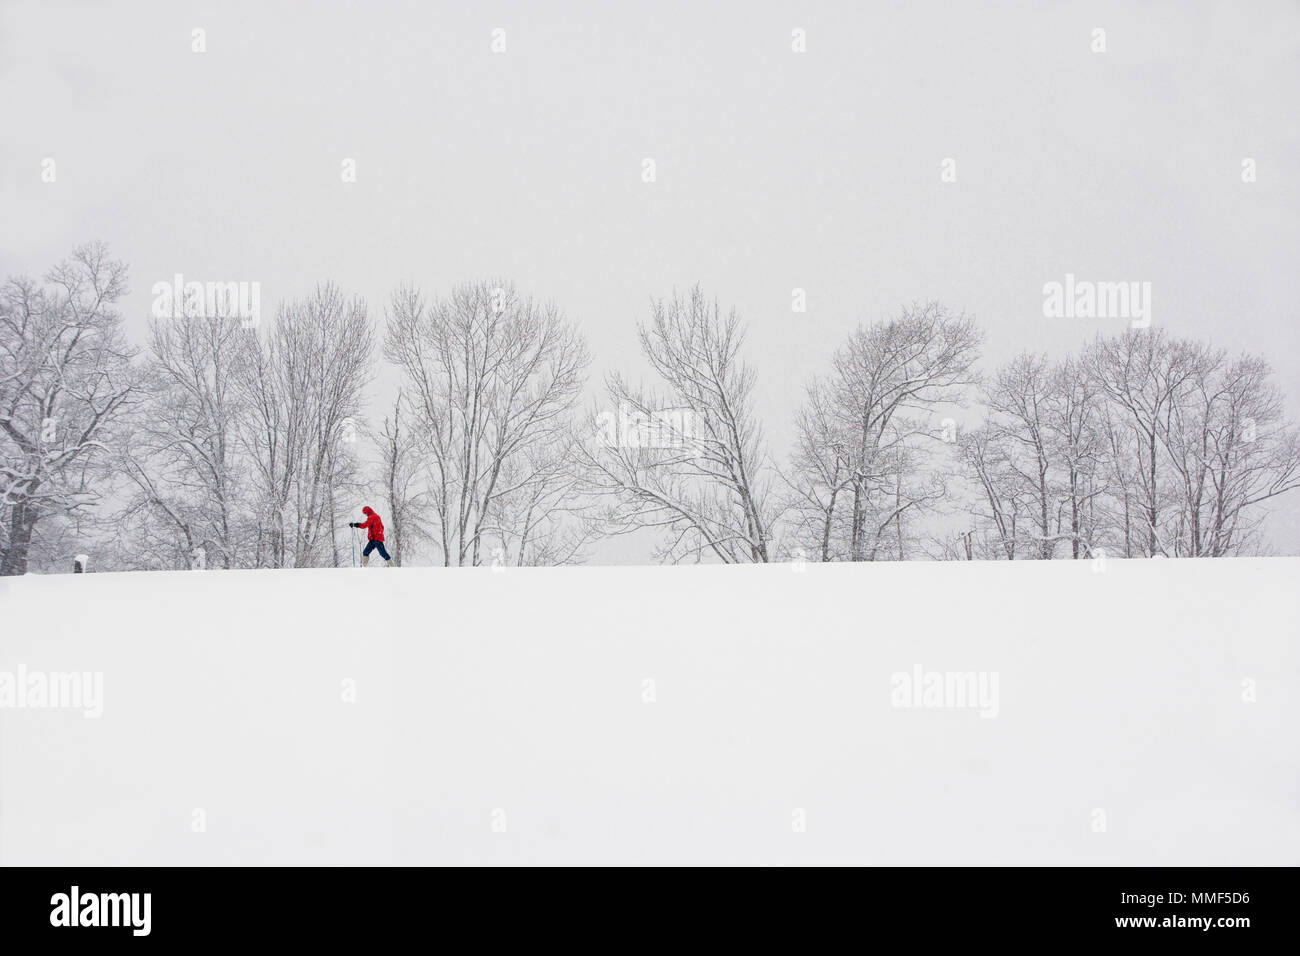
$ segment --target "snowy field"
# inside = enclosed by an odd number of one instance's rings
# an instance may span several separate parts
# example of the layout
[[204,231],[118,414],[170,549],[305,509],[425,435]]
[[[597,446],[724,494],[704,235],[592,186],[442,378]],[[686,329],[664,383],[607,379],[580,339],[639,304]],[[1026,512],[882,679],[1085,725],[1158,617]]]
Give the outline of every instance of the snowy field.
[[[335,570],[105,574],[0,579],[0,677],[11,695],[0,715],[0,864],[45,864],[1274,864],[1300,864],[1300,751],[1296,738],[1300,681],[1300,558],[987,564],[935,563],[767,567]],[[930,698],[898,676],[957,673]],[[47,692],[43,707],[33,688],[60,672],[92,676]],[[67,708],[75,686],[87,696]]]

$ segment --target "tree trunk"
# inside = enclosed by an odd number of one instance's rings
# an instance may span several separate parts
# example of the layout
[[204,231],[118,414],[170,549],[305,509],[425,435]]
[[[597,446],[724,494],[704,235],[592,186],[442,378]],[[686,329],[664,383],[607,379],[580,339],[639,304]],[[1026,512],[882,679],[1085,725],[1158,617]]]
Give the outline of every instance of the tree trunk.
[[1039,470],[1040,526],[1042,538],[1039,545],[1040,559],[1045,560],[1049,559],[1051,551],[1050,536],[1050,527],[1048,505],[1048,493],[1046,479],[1046,470],[1040,465]]
[[864,520],[862,505],[862,492],[856,480],[855,482],[851,523],[851,548],[850,561],[861,561],[861,539]]
[[1156,439],[1153,430],[1149,443],[1150,460],[1149,469],[1149,488],[1150,500],[1148,506],[1149,531],[1148,536],[1148,556],[1154,556],[1157,548],[1157,523],[1158,519],[1157,490]]
[[1072,559],[1079,560],[1079,533],[1080,529],[1079,520],[1077,478],[1072,470],[1071,477],[1071,520],[1072,542]]
[[896,478],[895,515],[898,549],[898,560],[905,561],[905,553],[904,536],[901,521],[901,504],[902,461],[900,453]]
[[822,540],[821,547],[821,559],[823,563],[830,562],[829,545],[836,497],[836,493],[832,493],[830,499],[823,524]]
[[[21,503],[14,503],[11,509],[11,529],[8,548],[4,553],[3,562],[0,566],[0,576],[27,574],[30,545],[36,519],[36,514]],[[30,491],[35,492],[34,486]]]
[[1125,549],[1125,558],[1132,558],[1131,545],[1131,523],[1129,497],[1128,492],[1125,490],[1124,499],[1124,527]]

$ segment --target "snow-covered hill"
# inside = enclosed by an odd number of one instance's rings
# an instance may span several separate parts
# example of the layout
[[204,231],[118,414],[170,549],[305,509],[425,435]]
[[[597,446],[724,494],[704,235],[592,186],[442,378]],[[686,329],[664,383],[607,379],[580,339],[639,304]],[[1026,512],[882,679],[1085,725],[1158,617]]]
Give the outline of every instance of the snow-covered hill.
[[[0,674],[12,696],[0,715],[0,864],[471,863],[1300,864],[1300,749],[1296,748],[1300,559],[1185,561],[903,565],[465,570],[399,569],[101,574],[0,579]],[[39,684],[91,693],[78,708],[33,707]],[[90,674],[79,684],[53,675]]]

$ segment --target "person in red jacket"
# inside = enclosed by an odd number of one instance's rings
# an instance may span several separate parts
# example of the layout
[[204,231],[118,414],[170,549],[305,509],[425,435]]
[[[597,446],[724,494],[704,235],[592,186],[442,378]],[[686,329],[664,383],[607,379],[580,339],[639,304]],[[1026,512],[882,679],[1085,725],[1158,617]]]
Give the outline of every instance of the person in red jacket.
[[365,529],[367,533],[368,541],[363,551],[362,560],[362,566],[367,566],[371,551],[377,550],[388,566],[392,568],[393,562],[384,545],[384,535],[383,524],[378,514],[368,506],[362,507],[362,513],[367,516],[364,522],[351,523],[349,527]]

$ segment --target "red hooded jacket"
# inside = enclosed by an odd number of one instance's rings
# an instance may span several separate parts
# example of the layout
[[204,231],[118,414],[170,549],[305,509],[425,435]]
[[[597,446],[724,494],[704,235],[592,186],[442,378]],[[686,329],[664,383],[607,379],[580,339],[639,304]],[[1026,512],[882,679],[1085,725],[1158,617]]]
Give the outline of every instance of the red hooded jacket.
[[373,541],[384,542],[384,537],[383,524],[380,518],[369,506],[364,506],[361,511],[367,516],[367,520],[358,526],[368,532],[368,540]]

